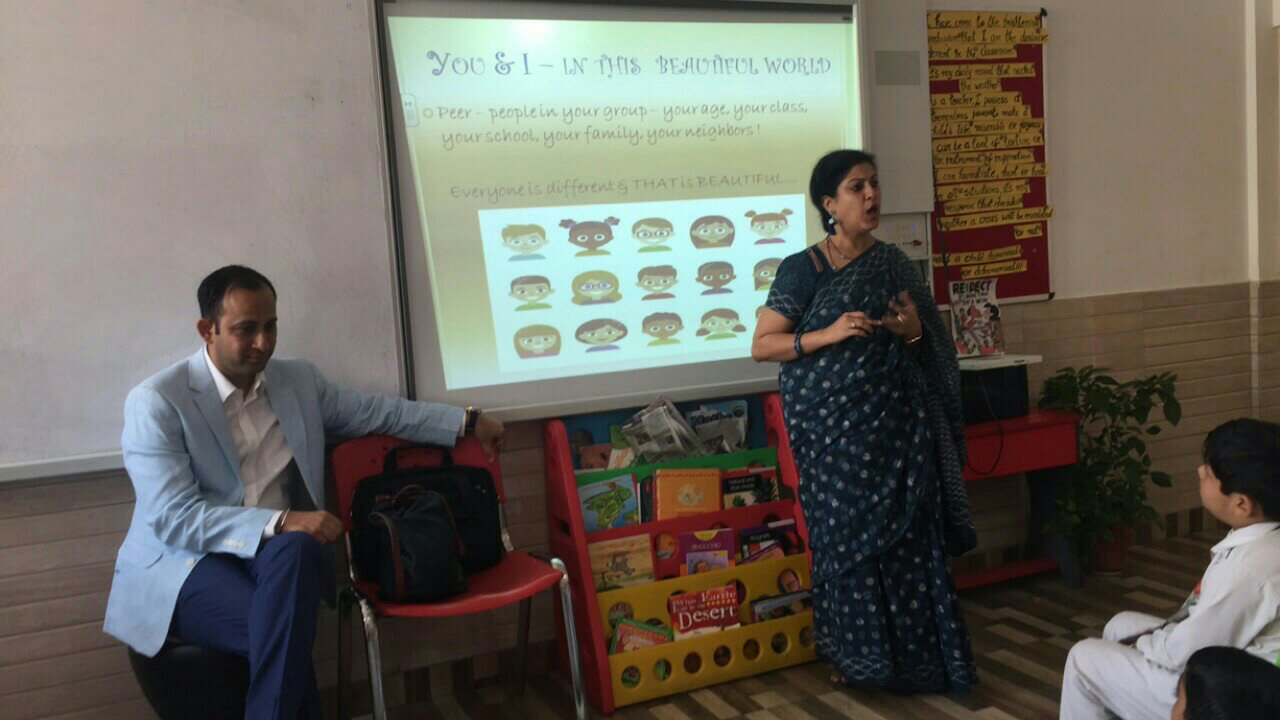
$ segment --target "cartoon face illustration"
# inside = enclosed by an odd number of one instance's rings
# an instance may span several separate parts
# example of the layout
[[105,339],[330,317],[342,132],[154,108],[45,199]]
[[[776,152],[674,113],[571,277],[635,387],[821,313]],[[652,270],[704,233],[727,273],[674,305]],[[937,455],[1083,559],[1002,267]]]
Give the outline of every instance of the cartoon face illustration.
[[637,273],[637,286],[648,293],[642,300],[649,300],[666,299],[674,297],[667,291],[677,283],[677,271],[672,265],[645,267]]
[[532,325],[519,329],[514,338],[514,345],[518,356],[522,359],[556,356],[560,353],[561,337],[557,329],[548,325]]
[[547,244],[545,230],[539,225],[508,225],[502,229],[503,246],[517,253],[509,259],[513,261],[545,259],[537,251]]
[[591,221],[577,222],[571,219],[565,219],[561,221],[560,226],[569,229],[568,237],[569,243],[584,249],[575,255],[578,257],[610,254],[600,248],[613,240],[612,226],[618,225],[619,221],[616,217],[609,217],[602,221]]
[[703,495],[700,487],[690,484],[680,488],[676,496],[677,503],[686,507],[695,507],[700,505],[703,500]]
[[738,314],[733,310],[726,308],[719,308],[706,312],[701,319],[701,326],[696,335],[707,340],[725,339],[736,337],[735,333],[745,332],[745,326],[741,324]]
[[549,304],[541,302],[554,292],[551,287],[548,279],[543,276],[521,276],[511,282],[509,295],[522,304],[516,309],[519,311],[545,309],[551,308]]
[[582,324],[576,331],[575,336],[579,341],[590,346],[586,352],[590,352],[619,349],[614,343],[624,338],[628,332],[626,326],[617,320],[603,318],[591,320]]
[[643,246],[638,252],[652,252],[671,251],[665,244],[673,236],[673,225],[668,221],[661,218],[648,218],[637,221],[632,228],[632,237]]
[[758,214],[753,211],[749,211],[744,215],[750,219],[750,230],[761,237],[756,241],[757,245],[782,243],[786,241],[778,237],[789,228],[787,217],[793,213],[790,209],[784,209],[777,213],[764,213]]
[[649,345],[656,345],[675,344],[680,341],[671,338],[684,329],[681,319],[676,313],[654,313],[644,318],[642,322],[642,332],[655,338]]
[[786,569],[781,572],[777,580],[777,586],[782,593],[786,594],[798,592],[803,588],[800,580],[797,574],[791,569]]
[[717,261],[705,263],[699,267],[697,281],[709,288],[701,294],[705,295],[721,294],[733,292],[724,287],[737,278],[730,263]]
[[611,558],[609,564],[609,571],[620,576],[629,576],[635,572],[629,565],[629,556],[625,553],[616,553]]
[[771,286],[776,276],[777,269],[782,261],[778,258],[767,258],[757,263],[753,270],[754,290],[768,290]]
[[662,533],[657,536],[655,543],[655,553],[659,559],[667,559],[675,555],[677,548],[675,536],[669,533]]
[[735,234],[734,224],[726,217],[716,215],[702,217],[695,221],[690,229],[690,237],[695,248],[721,248],[730,246],[733,242]]
[[618,278],[611,273],[604,271],[589,271],[576,276],[571,283],[574,295],[572,302],[579,305],[604,304],[616,302],[622,298],[618,291],[619,285]]

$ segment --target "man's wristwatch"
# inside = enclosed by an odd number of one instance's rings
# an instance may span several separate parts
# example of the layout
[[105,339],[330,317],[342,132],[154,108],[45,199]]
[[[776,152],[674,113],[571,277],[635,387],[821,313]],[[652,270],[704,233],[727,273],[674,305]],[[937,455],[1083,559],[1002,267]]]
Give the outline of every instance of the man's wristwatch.
[[466,434],[470,434],[474,433],[478,419],[482,410],[472,406],[468,406],[464,409],[466,413],[464,429]]

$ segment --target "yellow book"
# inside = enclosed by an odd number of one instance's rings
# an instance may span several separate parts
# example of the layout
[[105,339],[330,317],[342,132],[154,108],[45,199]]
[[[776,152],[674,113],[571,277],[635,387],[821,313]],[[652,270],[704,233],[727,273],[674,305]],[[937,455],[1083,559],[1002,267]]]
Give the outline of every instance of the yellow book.
[[721,470],[716,468],[699,468],[695,469],[658,469],[654,473],[655,518],[661,520],[696,515],[721,510]]
[[588,550],[596,591],[601,592],[651,582],[655,578],[649,535],[635,535],[615,539],[589,543]]

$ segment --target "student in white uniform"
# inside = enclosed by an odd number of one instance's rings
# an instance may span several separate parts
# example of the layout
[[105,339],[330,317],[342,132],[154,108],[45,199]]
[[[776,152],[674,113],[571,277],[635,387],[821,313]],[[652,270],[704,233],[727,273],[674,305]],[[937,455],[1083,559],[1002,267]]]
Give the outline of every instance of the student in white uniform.
[[1061,720],[1103,720],[1117,715],[1126,720],[1167,720],[1176,702],[1179,676],[1193,652],[1209,646],[1237,647],[1274,664],[1280,654],[1280,521],[1280,425],[1249,419],[1236,419],[1219,426],[1207,435],[1203,448],[1204,463],[1199,469],[1199,490],[1205,509],[1233,530],[1213,548],[1211,561],[1201,580],[1182,607],[1167,620],[1137,612],[1121,612],[1108,623],[1101,639],[1086,639],[1073,646],[1066,663],[1060,711]]

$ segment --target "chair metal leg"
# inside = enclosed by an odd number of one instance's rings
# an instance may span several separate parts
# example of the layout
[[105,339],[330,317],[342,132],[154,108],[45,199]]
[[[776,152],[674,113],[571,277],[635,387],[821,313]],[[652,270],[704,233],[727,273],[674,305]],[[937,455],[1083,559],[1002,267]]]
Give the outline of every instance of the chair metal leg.
[[337,715],[339,720],[347,720],[350,712],[351,694],[350,680],[351,676],[351,629],[352,605],[357,601],[353,590],[345,589],[338,595],[338,656]]
[[517,649],[513,671],[513,688],[516,696],[522,696],[525,690],[527,673],[527,653],[529,641],[530,625],[530,615],[532,598],[526,598],[520,602],[517,632]]
[[550,562],[552,566],[562,574],[559,586],[572,683],[574,694],[575,711],[577,720],[587,720],[586,700],[582,674],[574,613],[567,568],[561,559],[553,557]]
[[366,640],[370,682],[372,694],[373,713],[375,720],[387,720],[386,706],[384,692],[379,640],[375,614],[371,603],[367,598],[360,596],[359,601]]

